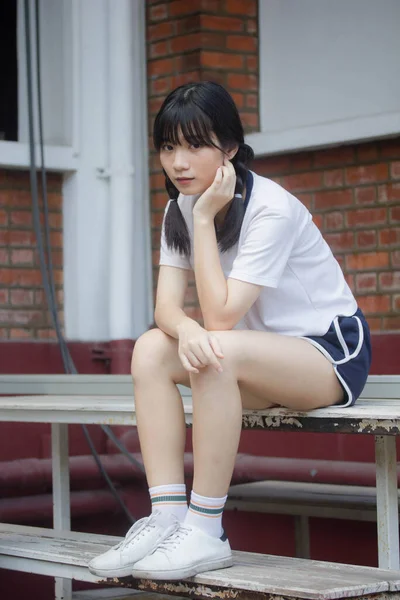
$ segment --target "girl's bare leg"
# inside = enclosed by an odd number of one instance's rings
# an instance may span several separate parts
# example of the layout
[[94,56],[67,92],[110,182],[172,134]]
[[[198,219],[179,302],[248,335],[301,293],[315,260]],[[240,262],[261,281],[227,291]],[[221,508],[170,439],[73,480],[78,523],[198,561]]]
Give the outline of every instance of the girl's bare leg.
[[186,436],[186,429],[181,397],[176,385],[178,383],[189,384],[189,378],[179,359],[177,341],[158,329],[153,329],[141,336],[135,344],[132,360],[132,371],[138,431],[143,458],[149,487],[168,484],[184,483],[184,451]]

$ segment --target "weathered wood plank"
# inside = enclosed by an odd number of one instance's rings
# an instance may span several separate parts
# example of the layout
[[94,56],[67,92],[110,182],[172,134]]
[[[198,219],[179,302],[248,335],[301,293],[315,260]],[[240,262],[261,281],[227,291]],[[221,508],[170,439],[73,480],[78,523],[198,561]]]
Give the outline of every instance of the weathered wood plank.
[[[400,435],[400,399],[382,402],[367,400],[361,400],[353,407],[346,408],[332,407],[306,412],[295,411],[283,408],[274,408],[263,411],[243,411],[243,428],[250,429],[292,431],[308,432],[313,431],[332,433],[356,433],[380,435]],[[0,397],[0,420],[4,421],[66,423],[86,423],[135,425],[135,414],[134,401],[131,396],[32,396]],[[189,395],[184,395],[183,402],[187,424],[192,425],[192,407]]]
[[[202,574],[184,582],[153,582],[142,580],[126,579],[122,581],[114,580],[108,583],[149,591],[201,598],[273,598],[282,597],[315,600],[328,600],[400,591],[400,572],[323,562],[241,552],[234,552],[235,563],[233,567]],[[99,543],[95,542],[97,536],[73,532],[58,532],[58,537],[51,529],[47,535],[43,529],[28,527],[19,527],[17,532],[15,527],[2,524],[0,536],[0,567],[4,558],[25,559],[25,569],[32,572],[34,563],[47,564],[47,574],[53,565],[56,574],[60,566],[64,566],[77,576],[79,567],[86,578],[86,566],[92,558],[109,547],[112,543],[104,544],[105,536],[99,536]],[[21,561],[14,568],[8,559],[6,567],[21,570]]]

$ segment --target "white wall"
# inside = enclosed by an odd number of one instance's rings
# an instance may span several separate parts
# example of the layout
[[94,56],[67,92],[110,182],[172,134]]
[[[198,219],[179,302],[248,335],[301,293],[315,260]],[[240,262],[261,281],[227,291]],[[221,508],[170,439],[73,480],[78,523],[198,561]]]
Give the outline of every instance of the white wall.
[[263,154],[356,141],[397,134],[400,130],[400,1],[395,0],[260,0],[260,101],[261,133],[248,137],[258,154]]

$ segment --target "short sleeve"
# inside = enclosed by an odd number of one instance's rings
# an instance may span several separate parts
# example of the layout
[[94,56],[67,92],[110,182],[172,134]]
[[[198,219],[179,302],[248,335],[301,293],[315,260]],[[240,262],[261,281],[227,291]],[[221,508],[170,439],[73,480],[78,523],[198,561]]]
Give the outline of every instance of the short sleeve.
[[160,247],[160,258],[159,265],[168,266],[191,270],[190,262],[187,256],[181,254],[177,251],[173,249],[168,248],[165,236],[165,219],[171,200],[167,204],[164,215],[162,226],[161,238]]
[[241,243],[229,277],[262,286],[276,288],[278,284],[289,259],[294,243],[296,235],[293,219],[273,208],[265,208],[253,217]]

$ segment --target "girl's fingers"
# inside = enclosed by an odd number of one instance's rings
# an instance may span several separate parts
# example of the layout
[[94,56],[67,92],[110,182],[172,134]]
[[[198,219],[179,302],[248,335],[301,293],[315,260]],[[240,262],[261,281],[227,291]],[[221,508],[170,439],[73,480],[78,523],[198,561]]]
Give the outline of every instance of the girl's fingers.
[[191,365],[191,364],[187,358],[184,354],[179,354],[180,359],[183,366],[186,371],[198,374],[199,372],[199,370]]
[[201,360],[191,351],[187,351],[186,356],[189,361],[193,367],[197,368],[201,368],[205,366]]
[[217,371],[218,372],[222,372],[222,367],[216,356],[216,355],[209,341],[203,349],[203,350],[206,355],[208,360],[208,364],[214,367]]
[[218,339],[214,336],[213,335],[209,335],[209,339],[211,347],[213,351],[218,358],[224,358],[224,354],[223,354],[221,346]]

